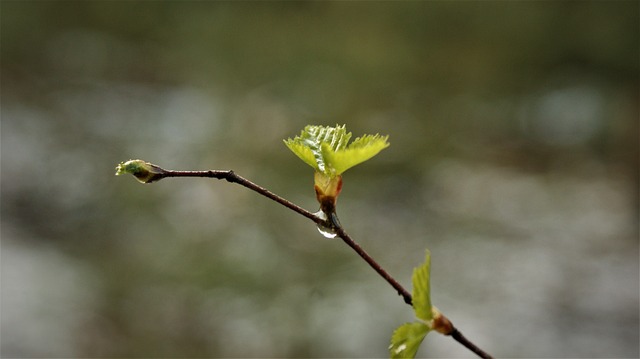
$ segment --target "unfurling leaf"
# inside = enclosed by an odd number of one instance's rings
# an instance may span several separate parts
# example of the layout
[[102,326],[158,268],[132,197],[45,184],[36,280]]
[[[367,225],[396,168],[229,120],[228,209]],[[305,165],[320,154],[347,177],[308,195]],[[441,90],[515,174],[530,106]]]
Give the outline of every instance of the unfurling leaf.
[[413,286],[412,301],[415,313],[418,318],[423,320],[427,323],[431,322],[433,318],[433,313],[430,295],[430,253],[427,249],[425,261],[421,266],[415,268],[413,273],[412,280]]
[[301,134],[292,139],[284,140],[285,145],[296,155],[306,163],[315,169],[314,180],[314,187],[319,205],[328,218],[332,213],[335,217],[335,208],[337,199],[342,187],[342,179],[341,174],[350,168],[371,158],[390,145],[387,141],[388,136],[372,135],[365,135],[348,144],[353,134],[346,131],[346,125],[331,127],[327,126],[307,125]]
[[331,127],[327,126],[307,125],[299,136],[284,141],[287,147],[306,163],[318,171],[329,177],[338,176],[348,169],[371,158],[390,145],[387,141],[388,136],[372,135],[365,135],[348,144],[353,134],[346,131],[346,125]]
[[434,329],[434,315],[440,317],[445,317],[440,315],[436,308],[432,306],[430,298],[430,253],[427,249],[425,260],[423,264],[415,268],[412,277],[413,288],[412,297],[412,304],[417,317],[422,320],[421,322],[407,323],[398,328],[392,335],[391,346],[389,347],[391,358],[414,358],[417,351],[422,341],[428,332]]
[[342,173],[348,169],[373,157],[390,144],[387,141],[388,136],[383,137],[377,134],[375,135],[366,135],[357,139],[348,146],[346,150],[336,151],[331,151],[323,152],[327,161],[332,164],[335,169],[336,173]]
[[419,347],[424,338],[430,329],[425,323],[418,322],[404,324],[394,331],[389,348],[390,356],[392,358],[414,358]]

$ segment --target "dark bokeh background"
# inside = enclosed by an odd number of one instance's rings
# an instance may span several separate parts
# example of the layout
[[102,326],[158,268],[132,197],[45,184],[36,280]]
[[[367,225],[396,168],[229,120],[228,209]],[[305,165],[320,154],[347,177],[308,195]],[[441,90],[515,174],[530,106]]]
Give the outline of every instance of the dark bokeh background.
[[[393,276],[409,287],[412,268],[423,260],[426,247],[432,251],[433,302],[474,342],[498,357],[639,357],[638,190],[639,2],[574,2],[37,2],[1,1],[2,296],[1,356],[17,357],[384,357],[393,328],[415,318],[399,296],[342,242],[323,239],[309,221],[239,186],[205,179],[178,179],[142,186],[129,177],[113,177],[116,163],[138,157],[173,169],[230,169],[314,211],[312,170],[286,149],[281,140],[297,134],[306,124],[345,124],[356,136],[365,133],[389,134],[391,146],[372,160],[347,172],[338,210],[343,225]],[[472,354],[449,338],[430,333],[418,355],[433,357],[464,357]]]

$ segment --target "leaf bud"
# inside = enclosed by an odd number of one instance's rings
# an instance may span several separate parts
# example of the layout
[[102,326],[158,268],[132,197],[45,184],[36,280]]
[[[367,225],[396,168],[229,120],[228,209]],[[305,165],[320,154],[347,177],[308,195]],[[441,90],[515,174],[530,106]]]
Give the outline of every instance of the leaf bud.
[[131,160],[117,164],[115,175],[132,174],[140,183],[150,183],[162,179],[166,174],[165,170],[153,164],[138,159],[136,160]]

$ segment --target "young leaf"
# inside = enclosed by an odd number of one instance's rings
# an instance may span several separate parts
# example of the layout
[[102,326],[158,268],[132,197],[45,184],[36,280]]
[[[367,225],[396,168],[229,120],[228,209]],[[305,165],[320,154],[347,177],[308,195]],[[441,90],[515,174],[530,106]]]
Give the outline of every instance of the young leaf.
[[429,331],[429,327],[425,323],[419,322],[414,322],[412,323],[405,323],[394,331],[389,348],[390,356],[392,358],[414,358],[419,347],[424,338]]
[[388,136],[372,135],[366,135],[356,139],[353,143],[349,144],[352,134],[346,131],[346,125],[331,127],[325,126],[307,125],[299,136],[285,140],[285,145],[300,158],[316,170],[330,177],[338,176],[348,169],[371,158],[390,145],[387,141]]
[[388,136],[381,136],[377,134],[375,135],[366,135],[357,139],[349,145],[346,150],[328,152],[322,151],[328,163],[332,163],[336,173],[342,173],[348,169],[373,157],[382,150],[390,145],[387,141]]
[[[319,165],[314,154],[320,152],[316,148],[316,143],[312,140],[296,140],[299,138],[297,137],[293,140],[291,139],[285,140],[285,145],[295,154],[306,163],[318,171],[323,172],[323,170],[320,170]],[[324,161],[320,164],[324,169]]]
[[413,298],[413,306],[417,317],[423,320],[427,323],[431,322],[433,318],[432,306],[430,296],[430,253],[427,249],[425,261],[421,266],[415,268],[412,276],[413,290],[412,296]]

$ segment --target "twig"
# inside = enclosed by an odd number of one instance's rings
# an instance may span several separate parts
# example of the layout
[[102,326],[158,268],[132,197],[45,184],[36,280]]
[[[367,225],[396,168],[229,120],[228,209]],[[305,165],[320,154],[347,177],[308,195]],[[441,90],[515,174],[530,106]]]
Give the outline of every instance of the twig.
[[250,181],[230,170],[187,171],[165,170],[163,177],[203,177],[220,179],[224,179],[232,183],[237,183],[262,195],[312,220],[317,224],[334,228],[337,235],[359,255],[402,296],[406,304],[412,305],[412,295],[403,287],[387,272],[358,244],[347,234],[341,226],[336,226],[337,222],[330,223],[307,210],[289,201]]
[[405,303],[411,306],[412,304],[412,295],[403,287],[389,274],[358,244],[346,233],[342,227],[336,229],[337,235],[359,255],[381,276],[397,291],[399,295],[403,297]]
[[165,170],[165,174],[161,177],[204,177],[209,178],[224,179],[232,183],[236,183],[262,195],[300,214],[318,224],[323,224],[325,221],[317,216],[313,213],[291,202],[256,184],[238,175],[233,170],[219,170],[197,171],[187,171]]
[[474,344],[465,337],[462,334],[458,329],[454,327],[452,332],[449,334],[452,338],[471,351],[481,358],[485,359],[489,359],[493,358],[492,356],[481,349]]
[[[361,257],[403,297],[405,303],[412,306],[412,295],[387,272],[358,244],[350,237],[339,223],[335,214],[327,219],[321,217],[285,199],[237,174],[231,170],[184,171],[172,170],[166,170],[151,164],[146,164],[149,165],[141,171],[132,174],[139,180],[144,183],[151,183],[167,177],[194,177],[224,179],[232,183],[236,183],[272,200],[311,220],[318,225],[333,229],[337,235]],[[488,359],[492,357],[463,336],[459,330],[452,326],[451,333],[445,333],[477,355],[481,358]]]

